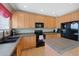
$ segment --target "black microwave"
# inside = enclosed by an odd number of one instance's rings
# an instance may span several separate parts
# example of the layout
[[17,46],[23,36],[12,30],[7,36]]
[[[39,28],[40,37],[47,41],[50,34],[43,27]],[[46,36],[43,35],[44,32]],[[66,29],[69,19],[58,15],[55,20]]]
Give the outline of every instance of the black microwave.
[[35,28],[44,28],[44,23],[35,23]]

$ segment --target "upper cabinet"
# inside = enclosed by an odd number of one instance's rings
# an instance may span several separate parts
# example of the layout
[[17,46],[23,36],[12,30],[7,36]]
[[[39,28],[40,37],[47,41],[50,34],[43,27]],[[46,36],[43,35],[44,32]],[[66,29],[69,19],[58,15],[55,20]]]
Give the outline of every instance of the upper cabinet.
[[12,18],[12,27],[15,28],[35,28],[35,24],[36,22],[40,22],[44,23],[44,28],[55,28],[55,26],[56,20],[52,17],[40,15],[38,15],[30,13],[18,12],[14,12]]
[[[25,13],[24,13],[16,12],[18,13],[14,13],[12,17],[12,28],[28,28],[28,24],[29,26],[27,19],[26,21],[27,17],[26,15],[25,17]],[[29,20],[29,19],[28,18],[28,20]]]
[[79,12],[77,11],[72,13],[71,13],[57,18],[56,27],[59,28],[61,27],[61,23],[74,21],[79,21]]
[[17,13],[16,13],[12,15],[12,23],[11,21],[12,25],[12,28],[18,28],[18,17]]
[[0,29],[10,29],[10,23],[11,15],[12,15],[0,2]]

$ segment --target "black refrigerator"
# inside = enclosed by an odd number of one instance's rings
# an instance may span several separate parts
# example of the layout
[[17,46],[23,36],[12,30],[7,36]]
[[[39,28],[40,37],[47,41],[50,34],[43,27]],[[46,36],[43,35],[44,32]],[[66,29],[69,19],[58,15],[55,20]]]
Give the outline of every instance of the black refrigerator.
[[67,38],[72,40],[79,41],[79,21],[75,21],[71,22],[61,23],[61,37]]

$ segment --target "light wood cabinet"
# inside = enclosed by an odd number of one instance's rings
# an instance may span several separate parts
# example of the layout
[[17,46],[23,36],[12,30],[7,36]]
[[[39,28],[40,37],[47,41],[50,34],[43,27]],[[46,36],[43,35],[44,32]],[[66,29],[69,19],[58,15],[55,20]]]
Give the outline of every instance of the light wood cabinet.
[[26,14],[24,14],[24,23],[23,21],[24,25],[24,28],[29,28],[30,26],[30,15]]
[[36,21],[35,17],[36,19],[35,15],[31,14],[30,13],[29,20],[29,27],[31,28],[35,28],[35,22]]
[[24,27],[25,24],[24,25],[25,20],[24,14],[20,14],[20,12],[17,17],[18,19],[17,24],[18,22],[17,26],[18,24],[18,28],[25,28],[25,25]]
[[23,47],[23,49],[35,48],[34,47],[36,46],[36,42],[35,37],[24,37],[22,38],[23,42],[21,43]]
[[[18,16],[17,18],[18,15],[16,13],[12,15],[12,23],[11,21],[12,25],[12,28],[18,28]],[[15,17],[15,15],[16,15],[16,16]]]
[[57,18],[56,24],[56,28],[60,28],[61,27],[61,23],[74,21],[79,21],[79,12],[78,11],[76,12],[70,13],[68,14]]
[[53,39],[60,38],[60,34],[54,33],[46,33],[46,39]]
[[21,56],[44,56],[45,54],[45,47],[43,46],[44,47],[40,47],[27,50],[23,51],[22,50]]
[[19,12],[15,12],[14,14],[13,12],[12,21],[12,27],[15,28],[35,28],[35,23],[38,22],[43,22],[44,23],[44,27],[47,28],[55,28],[56,21],[55,23],[56,20],[52,17],[48,16],[40,15],[29,13]]
[[45,28],[55,28],[56,26],[56,20],[52,17],[45,17],[44,21],[45,23]]
[[24,25],[25,20],[24,19],[24,14],[18,13],[14,13],[12,17],[12,28],[25,28]]
[[22,37],[19,43],[16,48],[16,55],[21,55],[22,51],[33,48],[37,47],[36,46],[36,37],[34,36],[30,36],[32,37]]

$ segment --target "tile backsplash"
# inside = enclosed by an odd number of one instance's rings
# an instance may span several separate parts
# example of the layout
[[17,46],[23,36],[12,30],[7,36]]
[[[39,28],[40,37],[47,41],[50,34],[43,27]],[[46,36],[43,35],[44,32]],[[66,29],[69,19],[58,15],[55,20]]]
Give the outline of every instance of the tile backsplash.
[[15,29],[16,31],[16,33],[34,33],[35,30],[43,30],[43,32],[53,32],[54,29],[53,28],[49,29],[43,28],[36,28],[34,29]]
[[15,31],[18,33],[34,33],[34,29],[19,29]]

